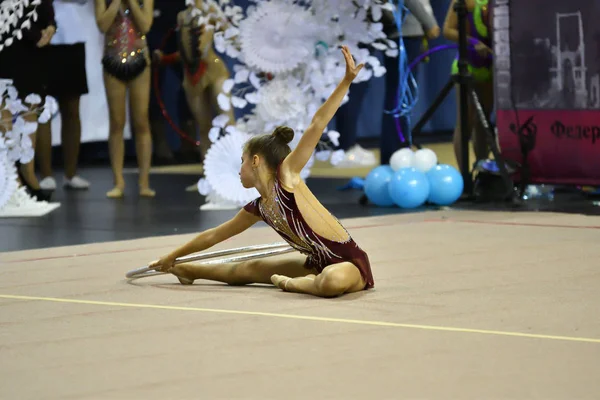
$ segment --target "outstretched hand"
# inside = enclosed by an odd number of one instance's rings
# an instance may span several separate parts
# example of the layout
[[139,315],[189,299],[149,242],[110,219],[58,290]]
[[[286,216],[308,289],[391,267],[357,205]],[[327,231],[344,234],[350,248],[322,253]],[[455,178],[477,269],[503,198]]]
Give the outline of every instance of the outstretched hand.
[[346,69],[345,78],[350,81],[353,81],[364,66],[364,62],[356,66],[352,55],[348,47],[344,45],[342,48],[342,52],[345,58],[346,64]]

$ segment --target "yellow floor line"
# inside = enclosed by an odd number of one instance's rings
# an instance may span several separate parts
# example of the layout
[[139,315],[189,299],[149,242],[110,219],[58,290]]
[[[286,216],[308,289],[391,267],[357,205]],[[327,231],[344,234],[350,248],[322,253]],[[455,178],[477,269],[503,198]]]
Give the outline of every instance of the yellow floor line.
[[594,343],[600,344],[600,339],[592,338],[549,335],[502,331],[436,326],[395,323],[390,322],[346,319],[273,313],[217,309],[160,305],[126,303],[71,299],[46,297],[26,296],[0,294],[0,298],[18,300],[27,300],[91,305],[123,307],[186,311],[205,312],[270,317],[315,321],[341,323],[374,326],[390,327],[438,331],[444,331],[464,333],[474,333],[490,335],[509,336],[527,338],[543,339],[567,341]]

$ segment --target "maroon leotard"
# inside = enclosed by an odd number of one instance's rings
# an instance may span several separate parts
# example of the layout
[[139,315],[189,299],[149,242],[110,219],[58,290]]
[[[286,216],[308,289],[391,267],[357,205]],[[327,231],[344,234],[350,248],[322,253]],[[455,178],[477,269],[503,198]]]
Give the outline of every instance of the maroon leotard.
[[245,210],[259,217],[270,226],[288,243],[294,248],[307,256],[305,267],[311,270],[315,270],[319,273],[329,265],[344,262],[350,262],[358,268],[365,283],[365,290],[374,287],[374,280],[367,255],[348,234],[348,240],[344,242],[332,241],[314,232],[304,219],[297,206],[294,193],[285,190],[279,182],[279,169],[278,167],[275,182],[275,200],[278,207],[278,214],[296,237],[291,237],[280,229],[272,220],[268,213],[262,206],[260,197],[243,206]]

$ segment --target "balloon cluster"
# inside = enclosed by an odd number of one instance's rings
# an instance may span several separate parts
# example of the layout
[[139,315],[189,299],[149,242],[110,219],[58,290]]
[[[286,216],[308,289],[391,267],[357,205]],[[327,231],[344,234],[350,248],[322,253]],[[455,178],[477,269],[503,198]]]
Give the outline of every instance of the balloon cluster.
[[461,175],[454,167],[444,164],[438,165],[436,153],[429,149],[422,149],[415,152],[409,148],[404,148],[397,151],[392,155],[389,165],[382,165],[375,168],[367,175],[364,185],[364,191],[369,201],[378,206],[385,207],[396,206],[406,209],[416,208],[426,203],[430,203],[441,206],[450,205],[459,199],[463,191],[464,183]]

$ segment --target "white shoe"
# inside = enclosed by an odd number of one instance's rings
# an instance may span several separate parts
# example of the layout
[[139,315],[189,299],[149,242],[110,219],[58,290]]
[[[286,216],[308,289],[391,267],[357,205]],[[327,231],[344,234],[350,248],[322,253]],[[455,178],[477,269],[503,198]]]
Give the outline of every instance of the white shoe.
[[90,184],[88,181],[76,175],[73,178],[69,179],[65,177],[64,180],[63,186],[66,188],[74,189],[79,190],[84,190],[89,188]]
[[49,176],[40,181],[39,184],[41,189],[51,191],[55,190],[57,186],[56,181],[52,176]]
[[346,168],[361,167],[372,166],[376,164],[376,158],[375,154],[371,151],[367,150],[363,148],[357,144],[345,152],[344,158],[341,162],[336,165],[336,167],[341,168]]

